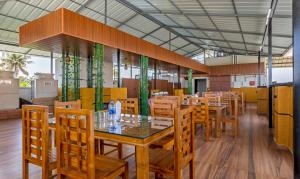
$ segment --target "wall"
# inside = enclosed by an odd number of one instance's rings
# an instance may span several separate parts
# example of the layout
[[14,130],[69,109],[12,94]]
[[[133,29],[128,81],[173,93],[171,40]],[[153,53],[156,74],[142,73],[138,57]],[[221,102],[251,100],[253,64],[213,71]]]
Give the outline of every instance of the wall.
[[[211,66],[227,65],[234,64],[234,60],[233,56],[225,56],[227,57],[222,57],[210,58],[206,59],[206,65]],[[258,57],[256,56],[252,56],[238,55],[236,56],[237,60],[236,64],[243,64],[254,63],[258,63]]]
[[293,68],[291,67],[282,67],[280,68],[273,68],[272,71],[272,78],[273,82],[276,81],[278,83],[282,83],[293,82]]
[[[257,87],[258,85],[259,75],[232,75],[231,78],[231,86],[232,88],[249,87]],[[261,85],[259,86],[265,86],[266,84],[266,80],[265,75],[260,75],[261,81]],[[251,86],[250,83],[250,81],[254,81],[254,85]]]
[[19,88],[19,97],[27,100],[31,100],[32,96],[32,92],[31,94],[32,90],[31,92],[31,87],[27,88]]
[[[103,67],[104,73],[103,77],[104,79],[104,87],[115,87],[118,85],[114,84],[113,83],[113,65],[112,61],[106,60],[105,59],[103,65],[105,66]],[[87,61],[86,59],[82,59],[80,62],[80,79],[81,79],[80,83],[80,87],[87,87]],[[58,85],[61,89],[62,81],[62,72],[61,65],[62,67],[61,59],[56,59],[55,68],[55,79],[59,80],[58,81]]]
[[18,79],[14,79],[13,74],[13,72],[6,72],[0,71],[0,110],[7,109],[15,109],[19,107],[19,81]]

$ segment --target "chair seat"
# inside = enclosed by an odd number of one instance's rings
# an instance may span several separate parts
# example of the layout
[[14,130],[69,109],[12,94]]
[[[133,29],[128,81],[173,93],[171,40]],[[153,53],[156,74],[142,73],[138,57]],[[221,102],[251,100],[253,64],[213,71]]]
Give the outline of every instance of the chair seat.
[[150,170],[153,172],[155,172],[168,175],[166,174],[172,175],[174,170],[174,153],[172,150],[168,150],[156,148],[157,149],[150,149],[149,152],[149,156]]
[[170,134],[170,135],[164,137],[159,140],[156,141],[150,145],[150,148],[160,148],[168,150],[172,150],[174,145],[174,134]]
[[126,161],[121,160],[101,155],[102,156],[96,156],[95,159],[96,177],[97,178],[107,178],[105,177],[113,178],[118,176],[125,172],[125,169],[127,166],[128,165]]

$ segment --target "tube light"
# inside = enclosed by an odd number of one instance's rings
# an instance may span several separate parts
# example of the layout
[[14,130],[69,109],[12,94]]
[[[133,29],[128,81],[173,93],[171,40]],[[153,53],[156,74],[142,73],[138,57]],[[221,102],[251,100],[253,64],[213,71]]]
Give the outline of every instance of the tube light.
[[266,22],[266,25],[268,25],[270,17],[271,17],[271,10],[272,12],[271,7],[268,11]]

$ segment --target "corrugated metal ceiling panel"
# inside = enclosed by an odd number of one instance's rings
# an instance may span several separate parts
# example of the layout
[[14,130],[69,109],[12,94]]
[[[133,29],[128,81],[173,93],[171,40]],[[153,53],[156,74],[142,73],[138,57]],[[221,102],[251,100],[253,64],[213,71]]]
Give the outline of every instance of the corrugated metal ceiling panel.
[[221,0],[223,1],[217,0],[202,0],[200,1],[204,7],[207,11],[209,13],[215,13],[230,14],[234,13],[231,0]]
[[140,15],[139,15],[135,17],[128,22],[125,24],[127,24],[140,30],[146,33],[148,33],[159,27],[159,26],[151,21]]
[[271,1],[269,0],[235,0],[235,4],[238,12],[238,14],[253,14],[253,15],[257,14],[261,14],[266,15],[270,7]]
[[235,17],[212,17],[212,19],[216,25],[219,29],[228,30],[240,30],[238,24],[238,23]]
[[250,17],[241,17],[239,18],[240,20],[241,26],[243,31],[251,32],[255,32],[264,33],[266,18]]
[[223,34],[226,40],[233,41],[238,41],[243,42],[242,35],[238,33],[224,33],[223,31],[222,35]]

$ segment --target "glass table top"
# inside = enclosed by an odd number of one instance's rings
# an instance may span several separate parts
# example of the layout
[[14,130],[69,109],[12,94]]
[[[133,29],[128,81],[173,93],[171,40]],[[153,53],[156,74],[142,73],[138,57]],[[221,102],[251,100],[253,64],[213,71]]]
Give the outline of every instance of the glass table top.
[[[162,131],[169,128],[173,126],[173,118],[157,117],[146,116],[136,115],[132,115],[122,114],[119,120],[111,120],[107,117],[107,113],[99,112],[95,112],[94,119],[94,128],[95,132],[102,132],[124,136],[136,138],[140,139],[144,139]],[[55,123],[55,118],[50,118],[48,123],[54,125]]]

